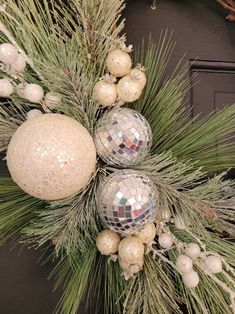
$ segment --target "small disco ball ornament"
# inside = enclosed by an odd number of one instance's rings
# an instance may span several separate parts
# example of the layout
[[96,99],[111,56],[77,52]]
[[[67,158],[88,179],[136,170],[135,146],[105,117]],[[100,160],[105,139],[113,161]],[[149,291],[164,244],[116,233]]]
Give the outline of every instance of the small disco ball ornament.
[[140,161],[144,159],[149,152],[152,142],[152,133],[151,128],[146,119],[138,112],[127,108],[115,108],[106,112],[99,120],[95,129],[94,139],[98,155],[103,160],[109,164],[124,167],[136,164]]
[[77,121],[61,114],[51,114],[40,114],[39,116],[29,119],[20,126],[14,134],[9,144],[7,152],[7,165],[13,180],[22,190],[31,195],[40,199],[49,200],[56,200],[68,197],[82,190],[88,183],[96,167],[96,150],[91,136],[87,130]]
[[144,174],[140,172],[132,170],[122,170],[110,175],[101,187],[99,195],[99,206],[100,216],[108,227],[109,228],[121,234],[128,235],[141,231],[147,225],[155,220],[159,207],[159,194],[154,184],[150,178]]

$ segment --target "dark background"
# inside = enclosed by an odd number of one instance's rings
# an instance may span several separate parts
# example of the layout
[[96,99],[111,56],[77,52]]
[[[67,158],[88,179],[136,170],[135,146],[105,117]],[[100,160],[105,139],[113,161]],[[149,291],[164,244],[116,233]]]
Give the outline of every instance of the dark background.
[[[235,74],[234,70],[235,56],[235,24],[225,21],[225,11],[213,0],[182,1],[170,0],[158,0],[157,11],[151,11],[148,0],[130,0],[123,15],[127,18],[126,29],[128,44],[138,44],[142,38],[148,39],[149,33],[157,41],[162,29],[174,30],[173,38],[177,43],[168,71],[172,70],[172,68],[186,52],[185,60],[189,62],[197,58],[198,60],[189,71],[189,76],[194,71],[198,72],[199,83],[190,89],[188,102],[192,107],[192,115],[200,112],[204,115],[227,104],[235,102]],[[54,281],[46,279],[52,267],[51,263],[41,267],[38,262],[41,252],[18,247],[11,251],[8,244],[0,249],[0,314],[51,314],[59,299],[60,292],[52,293]],[[3,161],[0,165],[0,174],[7,173]],[[78,314],[85,313],[83,305]]]

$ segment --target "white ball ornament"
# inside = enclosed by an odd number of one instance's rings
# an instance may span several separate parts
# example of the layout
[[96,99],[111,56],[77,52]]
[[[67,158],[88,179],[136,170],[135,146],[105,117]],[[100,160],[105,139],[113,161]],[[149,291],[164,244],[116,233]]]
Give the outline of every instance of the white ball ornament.
[[104,107],[112,106],[115,102],[117,98],[117,91],[116,86],[112,81],[104,80],[99,80],[95,85],[93,91],[93,98],[96,103],[101,106]]
[[222,272],[223,267],[221,259],[217,256],[212,255],[207,257],[206,257],[203,262],[203,266],[204,266],[206,270],[213,274],[216,274]]
[[118,254],[120,259],[127,264],[134,263],[135,260],[142,260],[142,259],[144,255],[145,248],[144,245],[141,240],[134,236],[130,236],[128,237],[127,237],[122,240],[121,241],[118,248]]
[[0,97],[8,97],[13,93],[14,87],[12,83],[7,79],[0,79]]
[[108,54],[106,61],[106,65],[108,70],[113,76],[118,77],[122,77],[128,74],[131,68],[132,62],[131,58],[127,52],[121,50],[121,49],[117,49],[112,51]]
[[156,227],[154,223],[150,223],[145,226],[144,229],[139,232],[134,234],[137,238],[138,238],[145,244],[151,244],[153,242],[156,235]]
[[137,100],[141,95],[142,91],[142,89],[137,80],[130,78],[132,77],[128,75],[122,78],[121,78],[117,85],[117,90],[118,98],[124,102],[133,102]]
[[75,194],[82,190],[88,183],[95,169],[96,163],[96,150],[91,136],[87,130],[77,121],[69,117],[59,114],[43,114],[36,118],[27,120],[17,129],[12,138],[8,147],[7,156],[7,164],[12,178],[19,187],[27,193],[40,199],[49,200],[56,200],[65,198]]
[[99,234],[96,240],[96,245],[98,249],[102,255],[109,255],[114,254],[118,251],[118,247],[120,242],[120,238],[118,234],[113,231],[109,229],[106,229],[99,233]]
[[173,234],[169,232],[165,232],[160,234],[158,240],[159,244],[162,248],[167,249],[167,250],[171,248],[174,243],[174,241],[175,239]]
[[52,92],[48,92],[45,96],[45,103],[48,108],[52,110],[56,108],[60,103],[61,105],[61,97],[56,94]]
[[193,262],[191,258],[186,255],[182,254],[180,255],[179,255],[176,261],[176,265],[179,270],[183,273],[186,273],[192,270],[193,266]]
[[11,72],[14,73],[19,73],[23,72],[26,66],[26,62],[24,57],[20,54],[19,53],[16,61],[16,62],[11,65]]
[[193,260],[195,260],[200,256],[201,252],[200,246],[196,243],[190,243],[186,245],[185,250],[185,254],[191,258]]
[[18,52],[17,50],[12,44],[8,43],[4,43],[0,45],[0,61],[7,65],[11,65],[14,64],[17,60],[18,56]]
[[40,103],[43,98],[44,94],[43,88],[40,85],[36,84],[26,84],[25,88],[24,89],[24,97],[31,102],[36,103]]
[[40,116],[41,114],[42,116],[42,112],[40,110],[36,109],[34,109],[30,110],[27,114],[27,120],[36,118]]
[[187,288],[192,289],[196,288],[198,285],[200,280],[199,277],[198,273],[192,269],[188,272],[183,274],[182,276],[182,280],[185,285]]
[[145,86],[147,81],[145,73],[140,69],[136,68],[134,69],[132,69],[129,74],[132,79],[136,81],[139,85],[142,90]]

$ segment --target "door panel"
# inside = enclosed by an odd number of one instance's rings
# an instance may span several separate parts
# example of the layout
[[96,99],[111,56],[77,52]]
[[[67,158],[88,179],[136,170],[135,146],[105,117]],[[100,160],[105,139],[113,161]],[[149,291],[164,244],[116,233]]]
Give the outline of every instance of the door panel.
[[190,73],[192,78],[191,95],[191,103],[193,116],[200,115],[201,117],[205,116],[209,114],[214,110],[220,110],[227,105],[235,103],[235,63],[229,62],[224,62],[197,61],[191,62]]

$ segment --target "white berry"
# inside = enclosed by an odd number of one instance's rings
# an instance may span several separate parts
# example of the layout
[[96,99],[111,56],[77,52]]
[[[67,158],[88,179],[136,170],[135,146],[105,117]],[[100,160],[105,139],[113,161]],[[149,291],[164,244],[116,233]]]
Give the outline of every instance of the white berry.
[[52,92],[48,92],[45,96],[45,103],[48,108],[52,110],[56,108],[61,102],[61,97],[60,97],[56,94]]
[[165,249],[170,249],[172,246],[174,242],[174,238],[173,234],[170,233],[170,232],[167,232],[160,234],[158,240],[160,246]]
[[22,83],[21,83],[17,85],[16,90],[17,93],[19,97],[24,98],[25,98],[24,92],[25,90],[26,84]]
[[143,243],[147,244],[151,244],[153,242],[156,235],[156,225],[155,227],[154,223],[149,223],[151,224],[147,224],[144,229],[139,232],[135,234],[134,235],[140,239]]
[[28,100],[34,103],[40,103],[42,99],[44,94],[43,89],[40,85],[34,84],[28,84],[25,86],[24,93],[24,97]]
[[186,273],[192,270],[193,266],[193,262],[191,258],[185,255],[181,254],[182,255],[179,255],[176,261],[176,264],[177,268],[181,271],[179,272]]
[[133,79],[128,75],[121,78],[117,85],[117,92],[119,99],[120,99],[125,102],[133,102],[137,100],[141,95],[142,91],[142,89],[137,81]]
[[117,98],[117,91],[116,86],[113,82],[104,80],[99,80],[95,85],[93,91],[93,98],[96,103],[97,101],[97,104],[103,107],[107,107],[113,105],[115,102]]
[[216,274],[222,272],[222,268],[223,268],[221,259],[217,256],[212,255],[207,257],[206,257],[204,261],[204,266],[206,270],[213,274]]
[[130,74],[131,78],[135,79],[138,83],[142,90],[145,87],[147,79],[146,80],[146,76],[145,74],[142,70],[135,68],[130,71]]
[[134,236],[129,236],[120,241],[118,249],[119,258],[124,262],[130,264],[128,263],[133,263],[136,261],[134,260],[139,260],[143,258],[145,249],[144,245],[139,238],[138,238]]
[[183,274],[182,276],[182,280],[186,287],[191,289],[196,288],[199,283],[200,280],[197,272],[192,269],[188,272]]
[[98,249],[102,255],[110,255],[115,253],[118,251],[118,247],[120,242],[120,238],[118,234],[113,231],[109,229],[100,232],[96,240],[96,245]]
[[40,110],[37,109],[34,109],[30,110],[27,114],[27,120],[35,118],[43,114],[42,113]]
[[185,250],[185,254],[191,258],[193,260],[197,259],[200,256],[201,252],[200,246],[196,243],[190,243],[186,245]]
[[16,72],[17,73],[23,72],[26,66],[26,62],[24,57],[20,54],[18,54],[18,58],[17,58],[16,62],[11,65],[11,72],[14,73]]
[[123,51],[119,49],[116,49],[109,53],[106,60],[106,65],[109,72],[114,76],[118,77],[122,77],[128,74],[131,68],[132,62],[132,61],[128,53]]
[[131,275],[135,274],[142,270],[144,263],[144,256],[141,256],[141,257],[137,259],[133,259],[133,261],[126,262],[125,260],[119,259],[119,264],[123,271],[129,273]]
[[10,65],[16,62],[17,61],[18,53],[17,49],[11,44],[9,43],[4,43],[0,45],[0,61],[7,65]]
[[9,97],[13,92],[14,87],[13,86],[11,82],[7,79],[0,79],[0,97]]

